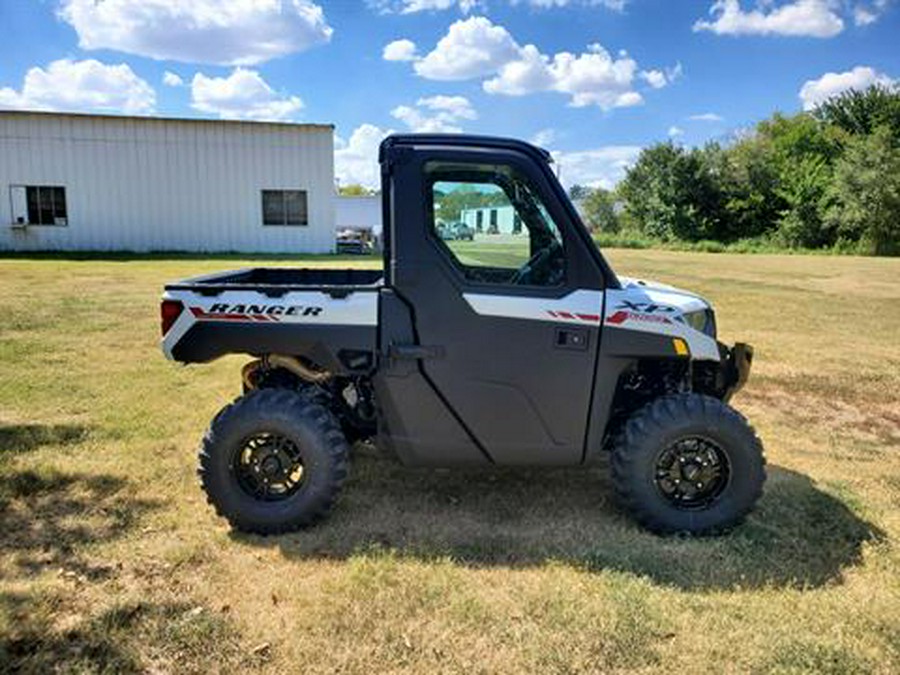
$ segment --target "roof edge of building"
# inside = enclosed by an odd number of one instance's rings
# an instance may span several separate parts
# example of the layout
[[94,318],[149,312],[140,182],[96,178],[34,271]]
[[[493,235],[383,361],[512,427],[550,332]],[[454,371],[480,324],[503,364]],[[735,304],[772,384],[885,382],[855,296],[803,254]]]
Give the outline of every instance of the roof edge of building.
[[134,121],[156,123],[170,122],[225,125],[275,126],[281,128],[308,130],[334,131],[336,125],[329,123],[317,123],[230,119],[224,119],[144,115],[131,115],[107,113],[96,113],[9,109],[0,109],[0,117],[24,116],[29,117],[47,117],[114,120],[119,121]]

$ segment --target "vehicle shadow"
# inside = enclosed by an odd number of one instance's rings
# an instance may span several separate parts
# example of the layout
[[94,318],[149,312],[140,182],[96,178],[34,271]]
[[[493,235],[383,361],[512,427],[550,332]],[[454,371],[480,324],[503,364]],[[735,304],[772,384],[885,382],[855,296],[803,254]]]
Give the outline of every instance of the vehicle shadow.
[[857,516],[840,500],[816,486],[808,477],[782,467],[770,466],[765,496],[747,522],[725,536],[705,538],[661,537],[643,531],[615,506],[607,466],[600,465],[589,469],[500,469],[485,471],[410,470],[377,456],[373,450],[359,449],[353,461],[352,476],[330,520],[309,530],[276,538],[263,538],[232,533],[235,541],[254,546],[278,546],[288,558],[343,558],[373,550],[394,550],[398,555],[426,559],[448,557],[462,565],[528,567],[555,560],[593,571],[616,570],[648,577],[658,583],[685,589],[730,589],[769,586],[805,588],[840,582],[846,569],[861,563],[863,543],[885,539],[885,532]]

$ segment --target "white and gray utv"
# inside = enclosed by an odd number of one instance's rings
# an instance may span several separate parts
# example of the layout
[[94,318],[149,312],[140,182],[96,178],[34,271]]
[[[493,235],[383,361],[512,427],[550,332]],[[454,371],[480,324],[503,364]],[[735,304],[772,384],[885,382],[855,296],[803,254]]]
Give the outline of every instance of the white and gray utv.
[[[167,284],[162,303],[162,348],[168,358],[184,363],[206,362],[227,354],[251,355],[242,373],[244,394],[216,415],[200,447],[200,478],[212,505],[239,530],[271,535],[304,527],[328,513],[348,472],[350,442],[368,438],[407,465],[584,465],[609,451],[615,488],[622,504],[641,524],[657,532],[715,533],[736,525],[759,499],[765,478],[762,445],[750,425],[727,403],[748,377],[753,350],[743,343],[728,347],[717,340],[714,310],[698,296],[666,286],[618,277],[603,258],[554,175],[546,152],[516,140],[452,135],[390,136],[381,147],[384,271],[277,268],[246,269]],[[472,231],[472,239],[442,237],[449,223]]]

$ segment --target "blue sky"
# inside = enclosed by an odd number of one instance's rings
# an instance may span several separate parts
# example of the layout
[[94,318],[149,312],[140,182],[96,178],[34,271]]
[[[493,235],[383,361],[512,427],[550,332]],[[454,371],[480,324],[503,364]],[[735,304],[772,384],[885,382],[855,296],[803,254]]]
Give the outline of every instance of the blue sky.
[[376,145],[388,131],[459,131],[513,136],[537,141],[556,152],[565,182],[612,185],[643,145],[668,138],[690,145],[727,137],[776,111],[795,112],[844,89],[900,79],[900,2],[893,0],[307,0],[5,0],[0,3],[0,108],[51,109],[168,116],[193,116],[323,122],[337,125],[336,166],[341,181],[374,183]]

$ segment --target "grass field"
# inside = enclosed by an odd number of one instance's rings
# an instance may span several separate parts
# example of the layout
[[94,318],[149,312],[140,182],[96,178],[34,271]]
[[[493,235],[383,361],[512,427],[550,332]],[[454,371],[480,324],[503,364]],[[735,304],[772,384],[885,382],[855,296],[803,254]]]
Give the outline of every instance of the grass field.
[[0,259],[0,671],[139,672],[490,673],[900,672],[900,271],[900,260],[612,250],[609,255],[619,272],[654,278],[702,292],[716,304],[723,339],[750,341],[758,349],[752,377],[734,403],[754,421],[767,447],[770,480],[757,512],[735,533],[716,539],[659,538],[641,531],[615,507],[604,465],[589,470],[441,472],[402,469],[360,448],[344,495],[331,520],[306,533],[269,539],[234,534],[212,514],[195,482],[195,448],[208,420],[239,391],[240,357],[184,369],[165,361],[158,350],[157,298],[163,281],[246,264],[237,260],[121,260]]

